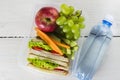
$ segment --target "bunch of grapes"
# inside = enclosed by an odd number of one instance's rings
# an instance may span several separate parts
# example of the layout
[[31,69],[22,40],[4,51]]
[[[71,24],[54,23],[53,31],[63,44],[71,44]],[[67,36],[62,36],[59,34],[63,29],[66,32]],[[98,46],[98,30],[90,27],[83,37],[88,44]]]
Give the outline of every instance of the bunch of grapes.
[[56,22],[57,24],[57,25],[61,26],[59,27],[61,32],[59,33],[63,34],[66,39],[73,40],[77,40],[80,36],[80,29],[83,29],[85,27],[84,22],[85,19],[84,18],[81,14],[82,14],[82,11],[80,10],[76,10],[76,12],[73,6],[69,6],[65,4],[62,4],[61,7],[60,13],[60,17],[58,18]]

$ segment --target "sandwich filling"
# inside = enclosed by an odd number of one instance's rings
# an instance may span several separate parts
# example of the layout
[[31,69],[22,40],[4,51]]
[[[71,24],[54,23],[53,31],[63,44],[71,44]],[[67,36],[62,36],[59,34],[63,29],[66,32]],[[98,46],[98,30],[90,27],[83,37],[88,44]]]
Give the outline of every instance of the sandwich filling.
[[57,66],[58,68],[58,64],[55,63],[45,59],[43,60],[38,59],[40,58],[28,58],[28,61],[33,65],[36,67],[45,69],[50,70],[54,70]]

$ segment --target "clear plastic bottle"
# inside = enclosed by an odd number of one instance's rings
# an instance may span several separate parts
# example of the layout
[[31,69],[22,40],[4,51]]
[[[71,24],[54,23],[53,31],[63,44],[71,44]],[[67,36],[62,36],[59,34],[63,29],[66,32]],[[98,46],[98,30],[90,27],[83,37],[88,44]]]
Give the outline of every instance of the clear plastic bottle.
[[112,32],[111,32],[110,28],[112,25],[113,21],[113,17],[109,15],[107,15],[102,21],[101,23],[93,27],[88,37],[83,45],[83,46],[80,53],[78,60],[76,60],[77,62],[76,73],[75,71],[76,76],[80,79],[78,80],[92,80],[92,78],[94,75],[96,71],[100,65],[103,59],[104,53],[105,55],[105,51],[109,44],[111,40],[112,36]]

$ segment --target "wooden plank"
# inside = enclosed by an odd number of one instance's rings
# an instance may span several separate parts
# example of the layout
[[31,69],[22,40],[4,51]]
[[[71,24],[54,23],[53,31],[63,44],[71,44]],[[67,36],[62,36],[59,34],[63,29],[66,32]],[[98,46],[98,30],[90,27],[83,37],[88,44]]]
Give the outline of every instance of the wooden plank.
[[[6,76],[3,78],[9,78],[13,80],[19,80],[23,79],[22,80],[26,79],[30,80],[37,79],[35,80],[39,79],[43,79],[43,77],[45,77],[45,75],[39,74],[35,74],[37,73],[33,72],[21,67],[22,65],[21,66],[16,63],[20,61],[17,61],[17,59],[19,51],[23,52],[22,51],[22,49],[20,49],[19,45],[22,45],[22,41],[24,41],[24,39],[18,39],[20,38],[15,39],[8,38],[4,39],[0,39],[0,64],[3,64],[1,65],[0,66],[0,75],[4,75]],[[97,72],[96,75],[95,75],[93,80],[111,80],[115,79],[116,80],[120,80],[120,75],[119,77],[120,69],[120,62],[119,64],[120,58],[119,59],[120,54],[119,53],[120,49],[119,51],[120,45],[118,43],[120,42],[120,38],[116,38],[118,37],[114,38],[113,39],[107,52],[107,55],[106,55],[100,68]],[[55,77],[47,76],[48,77],[44,79],[47,80],[61,80],[60,76]],[[73,78],[62,78],[62,80],[69,79],[69,80],[73,80]],[[13,77],[16,75],[18,77]],[[21,54],[23,54],[22,52]],[[20,60],[19,58],[18,60]],[[1,80],[1,76],[0,77]],[[23,46],[24,48],[24,45]],[[23,51],[24,53],[24,50]],[[32,76],[29,76],[30,75]]]
[[[33,16],[35,9],[36,5],[43,6],[43,4],[46,4],[47,7],[48,3],[50,6],[55,5],[56,2],[57,8],[58,8],[60,4],[64,3],[75,6],[76,9],[82,9],[83,11],[83,15],[85,16],[86,22],[86,28],[82,31],[82,35],[88,35],[92,27],[93,26],[98,23],[99,23],[101,19],[103,19],[106,14],[111,14],[113,15],[115,19],[115,23],[112,28],[113,34],[119,36],[120,34],[120,10],[119,12],[118,7],[120,7],[119,2],[119,0],[110,0],[112,1],[104,0],[96,0],[98,1],[92,0],[93,1],[84,0],[78,1],[80,0],[72,1],[67,0],[64,2],[60,0],[52,1],[46,0],[48,1],[42,1],[42,0],[38,2],[38,1],[29,0],[24,1],[24,0],[15,1],[15,0],[13,2],[11,1],[2,0],[1,2],[0,0],[0,6],[1,4],[0,11],[1,9],[0,16],[0,36],[16,36],[14,35],[23,36],[29,36],[30,30],[32,26],[32,24],[34,20]],[[14,6],[13,4],[14,2]]]

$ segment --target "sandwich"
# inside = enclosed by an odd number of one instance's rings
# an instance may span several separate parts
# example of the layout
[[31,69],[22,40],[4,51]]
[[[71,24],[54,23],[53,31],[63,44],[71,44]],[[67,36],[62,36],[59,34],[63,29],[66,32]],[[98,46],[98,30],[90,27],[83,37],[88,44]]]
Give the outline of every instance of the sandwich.
[[29,52],[28,57],[27,59],[29,63],[28,62],[28,66],[36,67],[37,69],[41,69],[48,72],[51,72],[65,75],[68,74],[69,70],[70,61],[69,58],[64,55],[60,55],[56,52],[53,50],[52,49],[47,43],[38,37],[34,38],[29,41]]

